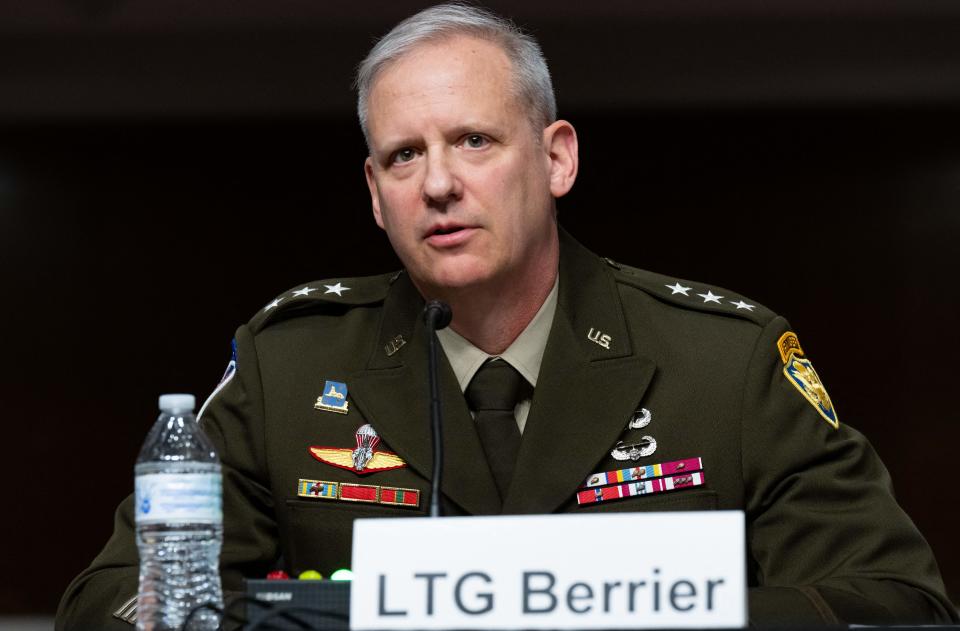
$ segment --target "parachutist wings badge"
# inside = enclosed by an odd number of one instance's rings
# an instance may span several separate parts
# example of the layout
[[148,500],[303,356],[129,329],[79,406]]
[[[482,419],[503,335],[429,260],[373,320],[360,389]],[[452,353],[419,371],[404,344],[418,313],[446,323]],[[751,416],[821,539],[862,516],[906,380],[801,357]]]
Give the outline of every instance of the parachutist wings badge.
[[363,475],[375,472],[407,467],[406,462],[394,453],[375,450],[380,442],[380,438],[369,424],[365,424],[356,431],[356,449],[331,447],[311,446],[309,450],[312,456],[322,462]]

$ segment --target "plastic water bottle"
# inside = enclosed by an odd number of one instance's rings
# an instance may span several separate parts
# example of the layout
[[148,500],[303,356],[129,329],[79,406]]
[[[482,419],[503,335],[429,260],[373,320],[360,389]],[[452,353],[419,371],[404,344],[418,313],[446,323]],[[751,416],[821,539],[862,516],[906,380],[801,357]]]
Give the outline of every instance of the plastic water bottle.
[[[135,465],[135,517],[140,566],[137,608],[137,629],[151,631],[181,629],[192,610],[206,603],[222,609],[222,595],[219,568],[219,558],[222,541],[222,480],[219,459],[211,443],[201,430],[193,413],[195,396],[184,394],[165,394],[158,399],[161,413],[146,439]],[[213,609],[202,609],[191,615],[187,629],[212,631],[218,627],[220,616]]]

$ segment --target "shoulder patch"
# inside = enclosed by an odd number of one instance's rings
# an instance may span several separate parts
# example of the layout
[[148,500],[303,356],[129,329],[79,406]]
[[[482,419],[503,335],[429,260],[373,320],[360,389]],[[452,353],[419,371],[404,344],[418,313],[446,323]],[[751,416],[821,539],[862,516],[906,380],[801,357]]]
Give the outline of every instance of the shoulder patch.
[[399,274],[395,272],[376,276],[320,280],[295,287],[277,296],[256,313],[249,323],[252,332],[257,333],[280,316],[285,317],[299,311],[311,311],[336,306],[356,306],[374,304],[384,301],[389,287]]
[[839,428],[838,416],[829,395],[814,368],[811,361],[805,357],[796,334],[791,331],[787,331],[778,339],[777,346],[781,358],[784,364],[783,373],[788,382],[792,384],[817,411],[825,421],[835,429]]
[[776,317],[774,313],[759,303],[727,289],[698,282],[678,279],[621,264],[604,257],[606,264],[614,269],[614,275],[617,281],[639,289],[664,302],[684,308],[743,318],[764,326]]

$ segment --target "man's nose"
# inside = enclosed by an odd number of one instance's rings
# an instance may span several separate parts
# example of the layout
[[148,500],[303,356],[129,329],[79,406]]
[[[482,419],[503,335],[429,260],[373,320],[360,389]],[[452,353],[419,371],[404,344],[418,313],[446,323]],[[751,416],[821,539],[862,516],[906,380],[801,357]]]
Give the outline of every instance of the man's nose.
[[426,172],[423,184],[422,193],[425,201],[436,203],[444,203],[459,197],[461,190],[461,183],[451,163],[451,158],[445,149],[428,151],[426,163]]

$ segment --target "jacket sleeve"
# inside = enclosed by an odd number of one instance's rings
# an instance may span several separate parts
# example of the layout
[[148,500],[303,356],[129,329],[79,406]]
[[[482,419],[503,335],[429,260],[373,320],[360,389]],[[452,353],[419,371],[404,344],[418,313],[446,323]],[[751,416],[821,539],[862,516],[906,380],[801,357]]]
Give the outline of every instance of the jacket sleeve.
[[747,372],[742,411],[742,456],[751,568],[760,586],[749,590],[751,624],[857,623],[876,624],[957,622],[957,612],[948,600],[932,551],[912,522],[896,502],[887,470],[863,435],[841,422],[837,428],[814,406],[820,389],[812,387],[812,403],[783,370],[792,358],[778,351],[778,342],[789,327],[779,316],[764,328],[758,340]]
[[[202,410],[200,425],[215,445],[221,460],[223,477],[224,542],[221,553],[221,573],[225,594],[243,589],[242,579],[247,576],[263,576],[272,566],[279,555],[272,497],[267,483],[268,477],[264,440],[263,402],[255,343],[246,326],[237,330],[235,361]],[[116,512],[114,532],[104,548],[87,569],[71,582],[61,599],[56,618],[56,631],[97,629],[107,631],[114,629],[129,631],[132,626],[115,615],[131,612],[131,601],[137,594],[139,565],[135,536],[132,495],[121,503]]]

